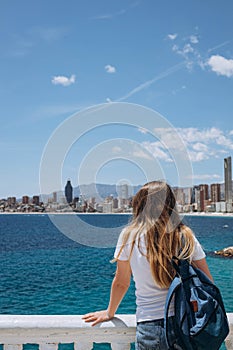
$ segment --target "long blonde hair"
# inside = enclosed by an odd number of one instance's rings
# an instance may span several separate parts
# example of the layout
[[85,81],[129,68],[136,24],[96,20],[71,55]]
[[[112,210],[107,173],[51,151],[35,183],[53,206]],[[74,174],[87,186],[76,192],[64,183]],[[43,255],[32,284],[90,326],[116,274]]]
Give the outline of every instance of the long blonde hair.
[[146,184],[140,189],[134,197],[132,202],[133,210],[133,215],[131,223],[125,229],[121,248],[116,259],[120,256],[122,250],[127,243],[131,242],[131,250],[130,257],[131,257],[134,245],[138,241],[138,247],[142,253],[140,246],[140,233],[145,232],[146,251],[146,256],[149,263],[153,278],[158,285],[163,288],[168,288],[175,275],[175,272],[171,264],[171,258],[174,256],[185,259],[190,259],[193,252],[195,243],[193,234],[190,228],[182,223],[176,208],[176,199],[170,186],[165,181],[154,181]]

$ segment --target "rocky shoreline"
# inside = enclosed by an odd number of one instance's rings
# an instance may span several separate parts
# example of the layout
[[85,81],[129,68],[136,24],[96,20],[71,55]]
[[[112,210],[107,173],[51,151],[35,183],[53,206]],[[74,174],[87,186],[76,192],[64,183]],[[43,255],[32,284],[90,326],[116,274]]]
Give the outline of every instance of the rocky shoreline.
[[221,250],[220,250],[213,252],[216,254],[214,255],[219,255],[225,257],[233,257],[233,246],[225,248]]

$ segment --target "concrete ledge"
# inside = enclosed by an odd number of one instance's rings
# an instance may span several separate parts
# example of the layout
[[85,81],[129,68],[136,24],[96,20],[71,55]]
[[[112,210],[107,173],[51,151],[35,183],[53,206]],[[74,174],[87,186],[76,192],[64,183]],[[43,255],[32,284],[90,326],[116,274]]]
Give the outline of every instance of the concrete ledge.
[[[103,343],[105,342],[114,344],[112,348],[116,349],[115,344],[128,344],[134,342],[135,338],[136,320],[134,315],[127,315],[116,315],[111,321],[105,322],[94,327],[82,320],[81,315],[0,315],[0,344],[6,344],[6,349],[10,349],[10,346],[29,343],[44,344],[51,344],[66,343],[68,342],[82,345],[84,349],[91,349],[92,342]],[[226,341],[226,345],[227,349],[233,350],[233,313],[229,313],[227,314],[230,326],[230,333]],[[128,350],[128,345],[124,348]]]

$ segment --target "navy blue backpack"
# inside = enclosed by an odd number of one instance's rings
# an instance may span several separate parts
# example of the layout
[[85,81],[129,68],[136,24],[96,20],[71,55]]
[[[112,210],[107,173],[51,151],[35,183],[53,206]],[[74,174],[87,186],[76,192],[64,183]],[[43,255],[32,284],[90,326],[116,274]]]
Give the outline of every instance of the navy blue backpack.
[[[219,349],[224,340],[227,336],[229,332],[229,326],[222,298],[219,290],[209,278],[200,270],[191,266],[187,260],[180,260],[174,257],[172,260],[172,264],[176,271],[176,276],[172,282],[169,289],[166,302],[164,322],[167,342],[169,349],[188,350],[206,350],[208,349],[215,350]],[[174,297],[174,327],[170,330],[170,323],[168,323],[168,319],[170,304]]]

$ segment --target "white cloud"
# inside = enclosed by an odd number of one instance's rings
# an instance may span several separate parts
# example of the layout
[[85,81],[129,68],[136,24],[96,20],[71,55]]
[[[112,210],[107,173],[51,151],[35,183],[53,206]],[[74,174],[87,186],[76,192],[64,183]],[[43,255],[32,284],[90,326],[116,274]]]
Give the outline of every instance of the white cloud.
[[65,76],[54,76],[52,79],[52,84],[57,85],[68,86],[74,83],[75,83],[76,78],[75,75],[71,75],[71,77],[69,78]]
[[198,61],[199,64],[200,59],[198,50],[193,48],[193,46],[188,42],[181,46],[179,46],[176,44],[172,46],[172,51],[177,54],[181,56],[184,60],[184,62],[186,66],[189,70],[191,70],[193,66],[195,61]]
[[106,72],[112,74],[110,73],[115,73],[116,72],[116,68],[114,66],[107,64],[109,65],[105,65],[105,68]]
[[186,54],[194,52],[194,50],[192,46],[188,43],[189,44],[185,44],[182,51],[183,54]]
[[166,149],[163,144],[159,141],[153,142],[147,142],[147,141],[142,143],[142,146],[156,158],[167,162],[172,162],[172,160],[168,153]]
[[198,162],[209,159],[209,154],[208,154],[204,152],[195,152],[191,150],[189,151],[188,152],[189,156],[191,161],[194,162]]
[[[172,43],[171,50],[176,54],[181,56],[184,60],[187,69],[192,70],[194,66],[199,66],[203,71],[208,69],[207,67],[217,74],[228,77],[233,77],[233,59],[228,59],[220,55],[213,55],[206,59],[204,54],[200,51],[199,46],[199,35],[197,34],[198,28],[194,28],[196,33],[192,34],[187,37],[181,38],[174,43]],[[228,40],[214,47],[210,48],[207,52],[209,53],[224,46],[229,44],[231,41]],[[173,41],[173,33],[167,36]]]
[[174,44],[172,47],[172,51],[177,52],[179,51],[179,49],[178,45]]
[[132,156],[138,158],[150,160],[154,159],[148,154],[149,153],[143,151],[142,149],[137,149],[139,150],[134,150],[136,151],[132,152]]
[[191,35],[190,38],[190,42],[193,44],[197,44],[199,41],[197,36],[195,35]]
[[193,174],[192,177],[193,179],[200,180],[206,180],[221,179],[222,177],[220,175],[216,174]]
[[216,142],[223,141],[224,136],[223,131],[217,128],[214,127],[210,128],[201,130],[196,128],[178,128],[176,129],[178,133],[179,133],[186,143],[190,143],[203,142],[203,143]]
[[172,128],[158,128],[154,129],[154,131],[155,134],[167,150],[176,150],[180,148],[180,144],[176,141],[181,141],[182,140],[182,136],[179,135],[178,129]]
[[166,128],[154,129],[155,136],[156,134],[159,141],[153,142],[145,142],[141,144],[156,157],[167,162],[172,162],[170,155],[173,151],[180,151],[180,144],[176,140],[183,140],[183,143],[192,162],[200,162],[212,158],[219,158],[233,149],[233,142],[232,138],[233,132],[229,134],[225,135],[223,131],[217,128],[213,127],[208,129],[188,128]]
[[[213,127],[208,129],[200,130],[196,128],[181,128],[176,130],[181,134],[181,137],[183,133],[183,138],[185,142],[188,146],[192,144],[192,148],[197,147],[195,143],[199,143],[199,148],[201,143],[207,146],[209,144],[216,147],[217,146],[231,150],[233,149],[233,141],[228,137],[224,135],[223,131],[217,128]],[[203,149],[204,151],[206,152],[208,151]]]
[[[174,53],[181,56],[184,60],[185,65],[188,70],[192,70],[195,65],[201,67],[204,71],[206,68],[206,59],[204,59],[198,47],[199,41],[198,35],[196,33],[188,36],[189,37],[180,38],[180,40],[176,40],[176,44],[173,44],[171,48]],[[199,30],[195,27],[195,31]]]
[[212,71],[219,75],[222,75],[228,77],[232,77],[233,75],[233,59],[226,59],[225,57],[218,55],[212,55],[209,59],[207,63],[211,68]]
[[176,39],[178,35],[175,33],[173,34],[168,34],[167,37],[171,40],[175,40]]
[[193,149],[196,151],[207,152],[208,150],[208,149],[207,145],[203,144],[204,143],[197,142],[197,143],[193,145]]
[[112,149],[112,153],[117,154],[122,152],[122,148],[118,146],[114,146]]
[[147,134],[148,132],[148,130],[144,128],[140,127],[139,129],[138,127],[138,131],[143,134]]

